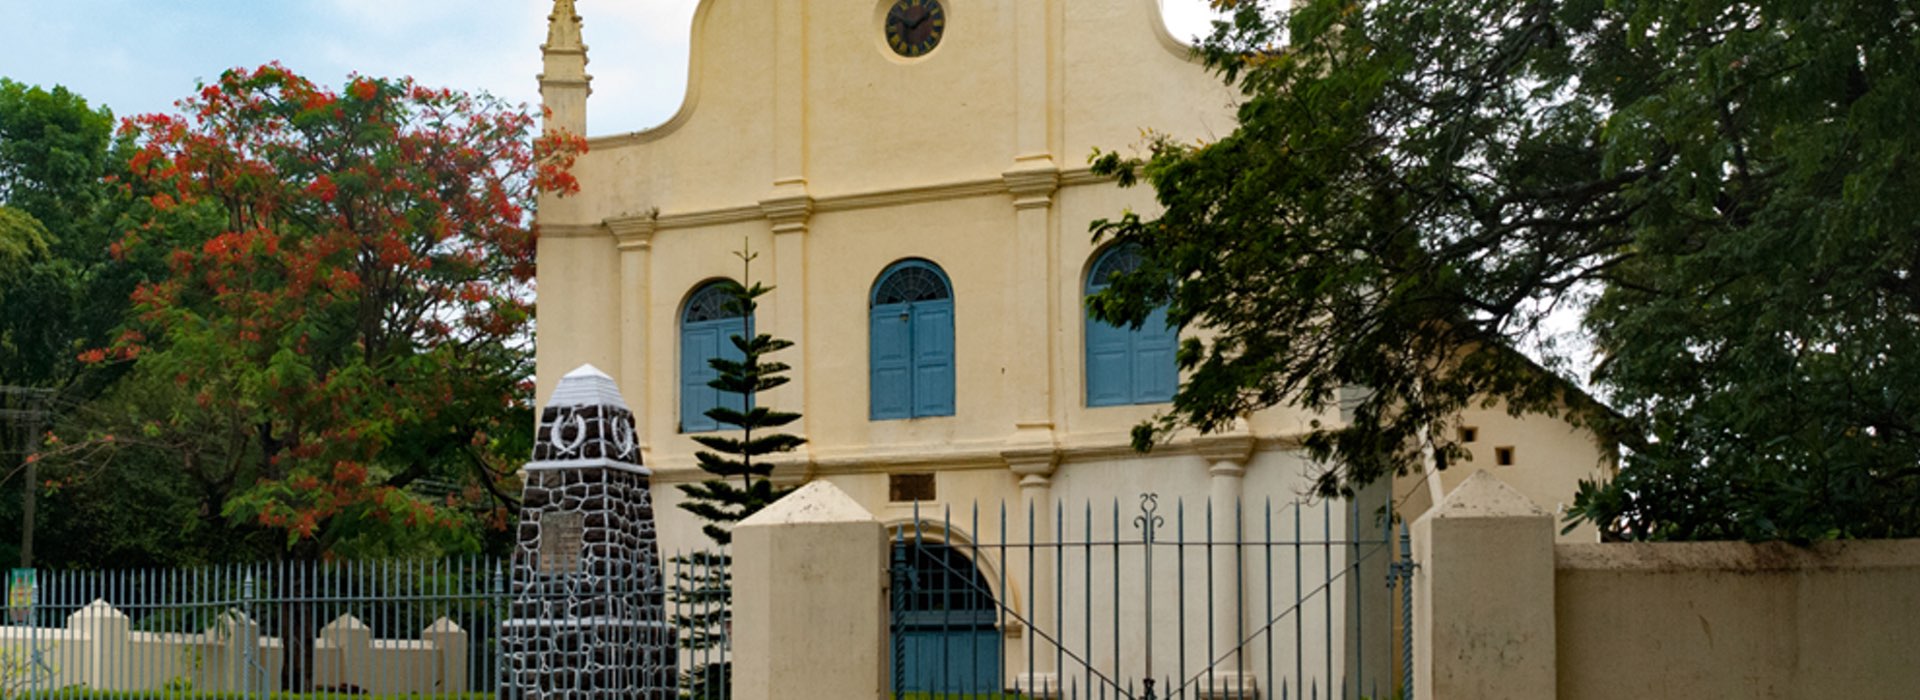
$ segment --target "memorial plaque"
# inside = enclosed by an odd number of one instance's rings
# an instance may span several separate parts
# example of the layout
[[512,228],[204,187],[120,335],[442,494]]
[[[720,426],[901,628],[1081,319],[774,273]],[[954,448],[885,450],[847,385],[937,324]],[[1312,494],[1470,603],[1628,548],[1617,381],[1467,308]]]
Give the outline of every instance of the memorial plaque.
[[578,512],[554,512],[546,515],[539,520],[540,531],[538,570],[544,574],[570,573],[578,570],[583,548],[583,514]]
[[936,499],[935,474],[891,474],[889,478],[889,501],[896,502],[931,501]]

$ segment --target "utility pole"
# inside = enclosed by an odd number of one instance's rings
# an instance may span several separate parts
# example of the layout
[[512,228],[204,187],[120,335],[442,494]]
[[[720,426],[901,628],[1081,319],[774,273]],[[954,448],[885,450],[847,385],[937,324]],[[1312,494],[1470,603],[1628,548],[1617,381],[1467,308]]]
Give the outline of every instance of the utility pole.
[[33,547],[36,518],[36,508],[38,476],[38,455],[42,445],[43,432],[40,428],[40,421],[34,420],[28,423],[29,435],[25,469],[25,480],[23,496],[23,518],[20,568],[29,569],[33,568]]
[[9,397],[18,408],[0,410],[0,418],[17,420],[24,427],[27,448],[23,455],[25,478],[23,489],[23,514],[20,568],[32,568],[38,477],[38,454],[41,449],[45,423],[48,416],[47,401],[54,390],[45,388],[0,386],[0,393]]

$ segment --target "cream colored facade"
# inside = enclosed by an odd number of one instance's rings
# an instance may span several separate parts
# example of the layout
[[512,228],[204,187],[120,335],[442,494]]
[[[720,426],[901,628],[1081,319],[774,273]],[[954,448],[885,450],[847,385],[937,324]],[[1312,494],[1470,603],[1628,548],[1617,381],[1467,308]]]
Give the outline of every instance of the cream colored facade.
[[[1140,145],[1147,129],[1185,139],[1212,139],[1232,132],[1235,94],[1188,57],[1188,47],[1168,34],[1156,0],[945,0],[946,34],[936,49],[907,59],[889,49],[881,29],[890,0],[703,0],[694,16],[688,91],[677,115],[650,131],[594,137],[576,169],[581,193],[540,202],[538,400],[570,369],[589,362],[615,377],[635,414],[646,462],[661,485],[699,480],[692,439],[678,430],[679,319],[688,297],[705,282],[742,274],[734,252],[745,246],[759,253],[751,276],[775,288],[754,319],[758,329],[797,343],[777,358],[793,366],[792,382],[761,401],[805,416],[790,428],[810,441],[780,472],[795,481],[828,480],[886,523],[905,523],[916,505],[889,501],[888,474],[933,473],[937,498],[922,509],[1125,502],[1152,491],[1164,501],[1246,503],[1250,512],[1300,496],[1314,469],[1297,446],[1311,423],[1340,417],[1275,409],[1251,416],[1231,434],[1180,438],[1144,457],[1127,448],[1128,430],[1165,404],[1089,408],[1085,402],[1082,287],[1098,250],[1087,229],[1092,220],[1154,206],[1150,188],[1122,190],[1088,172],[1088,153]],[[883,269],[906,258],[932,261],[952,280],[956,400],[952,416],[869,420],[868,297]],[[572,0],[556,2],[541,85],[551,127],[591,134],[586,54]],[[1520,471],[1588,474],[1603,454],[1589,441],[1534,434],[1497,416],[1485,418],[1487,439],[1522,447]],[[654,491],[663,549],[698,548],[705,543],[674,488]],[[1011,583],[996,594],[1009,605],[1045,618],[1053,603],[1048,585],[1028,592]],[[957,541],[998,541],[1002,534],[991,516],[977,526],[956,516],[945,535]],[[981,568],[1026,581],[1024,563],[982,561]],[[1547,509],[1571,495],[1528,492]],[[1552,475],[1537,480],[1550,493],[1572,481]]]

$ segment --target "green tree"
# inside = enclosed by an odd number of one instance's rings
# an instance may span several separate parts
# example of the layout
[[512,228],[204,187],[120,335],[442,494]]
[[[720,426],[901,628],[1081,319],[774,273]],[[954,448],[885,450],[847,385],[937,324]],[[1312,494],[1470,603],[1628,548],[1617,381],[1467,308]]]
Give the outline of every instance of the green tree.
[[[109,182],[123,171],[124,151],[114,139],[111,113],[60,87],[47,89],[0,79],[0,389],[9,413],[0,419],[0,463],[7,464],[7,478],[0,481],[0,556],[13,560],[23,521],[22,493],[38,491],[37,537],[42,542],[99,525],[76,520],[79,513],[59,502],[81,492],[50,493],[21,466],[40,437],[103,392],[121,372],[87,367],[78,360],[80,351],[109,343],[131,304],[127,297],[139,277],[160,267],[114,263],[107,253],[119,218],[129,206]],[[125,550],[80,547],[40,547],[36,564],[87,563],[97,556],[125,555]],[[138,521],[130,515],[109,521],[157,528],[158,532],[176,532],[179,524]]]
[[[535,119],[488,98],[356,75],[336,94],[275,64],[252,70],[231,70],[180,104],[181,114],[139,115],[124,127],[131,143],[122,195],[138,205],[110,252],[117,261],[162,260],[163,272],[139,283],[132,293],[133,313],[111,343],[81,352],[80,361],[127,372],[93,417],[48,457],[135,452],[170,461],[206,496],[202,504],[241,536],[274,534],[272,555],[310,561],[323,557],[434,553],[478,548],[482,523],[502,533],[514,502],[512,480],[534,422],[528,405],[535,236],[529,210],[539,192],[567,193],[577,186],[565,171],[585,141],[567,133],[535,138]],[[277,616],[289,659],[309,660],[317,610],[288,601]],[[314,669],[304,661],[283,667],[286,688],[309,688]],[[110,454],[73,466],[97,470],[116,459]],[[296,600],[306,582],[296,580],[284,594]]]
[[[740,396],[741,410],[722,404],[704,413],[722,425],[739,429],[738,436],[723,434],[694,435],[692,439],[708,449],[696,452],[699,467],[712,478],[678,487],[687,497],[679,506],[704,521],[702,531],[716,544],[716,550],[675,557],[679,570],[674,583],[674,598],[688,612],[676,614],[676,626],[687,635],[680,642],[688,651],[709,651],[708,656],[696,659],[690,685],[694,697],[725,697],[731,667],[711,650],[722,646],[731,608],[730,557],[723,549],[731,543],[731,527],[794,490],[773,484],[774,464],[766,458],[792,451],[805,444],[806,439],[777,430],[801,418],[799,413],[775,410],[760,404],[759,395],[788,383],[788,365],[767,357],[794,344],[753,330],[758,300],[774,289],[756,281],[749,286],[729,281],[727,311],[747,320],[747,333],[728,339],[740,352],[741,359],[711,358],[709,362],[719,375],[708,384],[723,392]],[[744,249],[736,255],[743,261],[743,279],[751,280],[751,263],[758,255]]]
[[512,504],[512,474],[532,425],[528,403],[534,233],[529,212],[537,191],[570,191],[566,168],[585,142],[565,134],[534,139],[535,119],[491,100],[394,80],[353,77],[339,94],[271,64],[258,69],[229,71],[180,104],[182,113],[137,116],[125,127],[132,142],[122,194],[140,205],[111,251],[116,261],[160,260],[163,271],[133,290],[134,314],[113,341],[80,354],[83,361],[127,371],[102,407],[66,441],[66,455],[116,445],[89,467],[128,453],[159,454],[193,477],[212,512],[242,533],[258,529],[277,533],[284,556],[384,555],[474,548],[482,523],[501,529]]
[[[128,304],[129,279],[107,269],[113,219],[118,212],[106,178],[116,172],[112,115],[104,108],[91,108],[84,98],[58,87],[49,90],[0,79],[0,264],[7,274],[0,275],[0,385],[67,389],[82,377],[78,351],[107,342]],[[68,398],[85,399],[99,387],[93,386]]]
[[76,354],[87,346],[105,343],[126,308],[127,281],[106,270],[114,209],[106,178],[115,172],[112,116],[105,108],[92,109],[83,98],[59,87],[49,90],[0,79],[0,385],[70,390],[83,373]]
[[[1219,0],[1231,14],[1197,50],[1242,96],[1235,133],[1207,145],[1157,140],[1143,157],[1100,154],[1097,171],[1154,186],[1165,213],[1096,222],[1095,234],[1142,244],[1144,264],[1089,303],[1097,317],[1138,324],[1156,304],[1170,303],[1169,321],[1206,331],[1183,343],[1179,361],[1190,374],[1167,414],[1135,432],[1143,445],[1182,425],[1211,430],[1248,411],[1283,404],[1328,411],[1350,399],[1351,422],[1317,427],[1306,446],[1327,467],[1317,490],[1330,495],[1415,466],[1429,447],[1451,463],[1471,458],[1448,429],[1461,409],[1502,399],[1510,411],[1562,412],[1628,446],[1625,468],[1612,484],[1584,486],[1574,513],[1623,538],[1803,538],[1913,535],[1920,531],[1920,352],[1920,178],[1910,166],[1920,149],[1910,118],[1920,100],[1920,16],[1910,3],[1862,1],[1841,12],[1817,3],[1644,0],[1385,0],[1366,4],[1317,0],[1286,12],[1278,2]],[[1571,392],[1569,352],[1544,331],[1558,311],[1582,314],[1601,358],[1593,379],[1620,408],[1617,417]]]

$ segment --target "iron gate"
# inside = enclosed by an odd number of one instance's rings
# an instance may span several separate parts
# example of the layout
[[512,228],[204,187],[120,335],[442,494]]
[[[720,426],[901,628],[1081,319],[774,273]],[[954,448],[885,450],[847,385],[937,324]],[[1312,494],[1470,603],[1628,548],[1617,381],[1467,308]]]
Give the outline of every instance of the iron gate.
[[1168,698],[1410,698],[1412,564],[1404,524],[1396,530],[1349,501],[1267,501],[1259,509],[1162,501],[1144,493],[1135,507],[1080,505],[1010,514],[1004,505],[984,519],[976,505],[957,519],[950,509],[928,518],[916,508],[912,521],[895,527],[892,558],[892,688],[895,698],[1065,697],[1141,700]]

